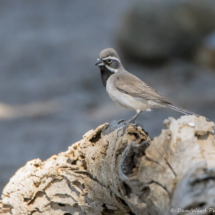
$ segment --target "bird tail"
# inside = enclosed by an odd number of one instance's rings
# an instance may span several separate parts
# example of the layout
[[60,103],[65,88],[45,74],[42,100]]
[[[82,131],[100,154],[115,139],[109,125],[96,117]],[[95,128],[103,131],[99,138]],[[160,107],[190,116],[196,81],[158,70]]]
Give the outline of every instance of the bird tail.
[[[180,112],[186,115],[194,115],[198,117],[200,117],[200,115],[194,113],[185,109],[178,107],[177,107],[173,105],[169,105],[167,106],[173,110]],[[207,122],[208,121],[210,120],[206,118]]]

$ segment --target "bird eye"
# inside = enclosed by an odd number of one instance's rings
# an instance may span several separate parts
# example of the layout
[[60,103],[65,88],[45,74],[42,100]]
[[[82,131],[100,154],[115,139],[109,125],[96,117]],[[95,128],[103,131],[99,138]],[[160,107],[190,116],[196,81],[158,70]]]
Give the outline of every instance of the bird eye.
[[107,63],[111,63],[112,61],[113,60],[109,59],[108,58]]

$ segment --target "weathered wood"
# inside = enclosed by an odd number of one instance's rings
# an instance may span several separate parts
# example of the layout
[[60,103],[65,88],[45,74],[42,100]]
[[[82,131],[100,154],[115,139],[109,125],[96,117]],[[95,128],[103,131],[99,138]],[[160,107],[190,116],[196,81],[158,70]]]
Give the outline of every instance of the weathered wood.
[[204,117],[184,116],[177,120],[170,118],[164,122],[168,128],[152,141],[146,132],[138,125],[129,126],[123,136],[119,128],[123,122],[115,122],[102,125],[97,128],[86,133],[83,139],[69,147],[67,151],[54,156],[43,162],[38,159],[30,161],[23,167],[16,172],[4,189],[0,203],[0,213],[22,215],[20,214],[48,215],[52,214],[67,215],[71,214],[76,215],[122,214],[151,215],[179,214],[182,209],[187,210],[187,215],[193,209],[205,209],[209,212],[209,208],[214,206],[215,192],[215,154],[214,123],[206,121]]

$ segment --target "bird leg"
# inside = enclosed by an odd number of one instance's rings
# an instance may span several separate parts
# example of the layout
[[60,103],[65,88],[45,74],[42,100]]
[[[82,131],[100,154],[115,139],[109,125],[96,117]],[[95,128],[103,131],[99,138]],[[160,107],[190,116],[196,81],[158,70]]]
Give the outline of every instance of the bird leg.
[[134,116],[125,124],[130,124],[135,122],[136,119],[142,111],[137,111],[138,112],[134,115],[136,116]]
[[131,119],[124,123],[124,125],[116,132],[119,133],[117,132],[123,128],[123,131],[121,136],[123,136],[124,135],[127,128],[130,124],[134,123],[136,119],[142,111],[137,111],[137,114],[136,112],[135,117],[134,115]]

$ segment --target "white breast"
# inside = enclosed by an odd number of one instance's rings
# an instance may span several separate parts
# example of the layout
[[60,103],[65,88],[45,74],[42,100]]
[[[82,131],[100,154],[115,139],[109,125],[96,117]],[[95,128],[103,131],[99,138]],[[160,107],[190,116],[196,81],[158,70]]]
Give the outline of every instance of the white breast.
[[150,110],[150,106],[148,103],[148,101],[140,98],[130,96],[130,95],[120,92],[114,85],[113,83],[116,75],[115,74],[111,76],[110,76],[107,82],[106,89],[107,92],[114,102],[121,106],[125,108],[132,109],[137,111]]

